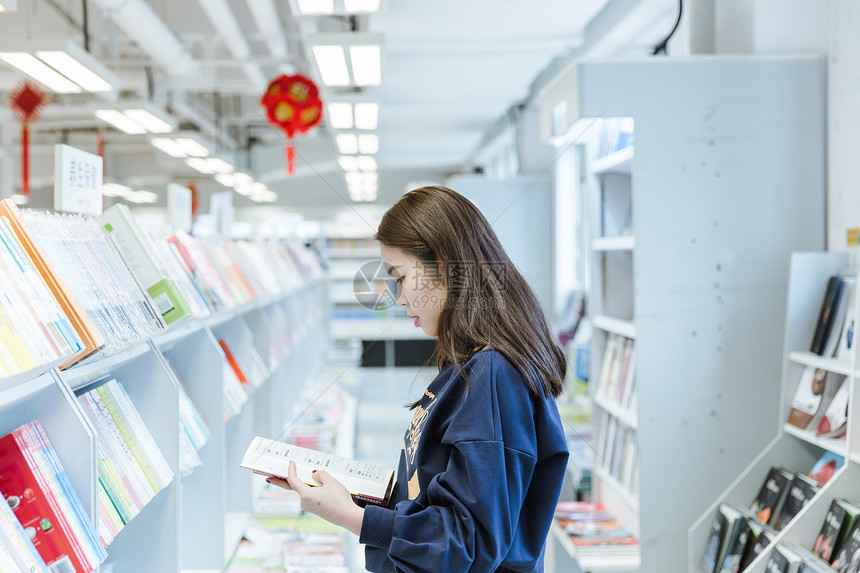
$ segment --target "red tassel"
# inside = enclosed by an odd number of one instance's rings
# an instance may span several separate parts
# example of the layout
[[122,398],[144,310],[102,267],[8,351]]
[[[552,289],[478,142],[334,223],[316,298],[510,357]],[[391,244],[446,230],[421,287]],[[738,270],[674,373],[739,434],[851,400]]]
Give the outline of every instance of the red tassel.
[[30,194],[29,178],[29,131],[27,123],[22,123],[22,134],[21,138],[22,150],[22,183],[21,194],[27,196]]
[[291,142],[287,148],[287,170],[289,175],[293,175],[294,171],[295,154],[295,150],[294,146]]

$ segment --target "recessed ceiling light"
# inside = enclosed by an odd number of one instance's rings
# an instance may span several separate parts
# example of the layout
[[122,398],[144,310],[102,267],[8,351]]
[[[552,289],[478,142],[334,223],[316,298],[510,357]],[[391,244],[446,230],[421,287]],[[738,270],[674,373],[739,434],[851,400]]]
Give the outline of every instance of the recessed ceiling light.
[[380,85],[382,80],[381,75],[381,49],[379,45],[351,45],[349,48],[350,57],[354,81],[357,86],[373,86]]
[[333,129],[353,129],[353,113],[352,104],[345,102],[330,102],[328,106],[329,123]]
[[355,129],[370,130],[377,129],[378,125],[379,109],[379,104],[374,102],[360,102],[355,104]]
[[379,143],[378,136],[374,134],[363,134],[358,136],[358,146],[360,154],[374,154],[378,152],[379,148]]
[[359,146],[356,134],[346,133],[336,135],[337,148],[342,155],[354,155],[358,153]]
[[312,49],[323,83],[328,86],[346,86],[350,84],[350,78],[343,46],[337,45],[314,45]]

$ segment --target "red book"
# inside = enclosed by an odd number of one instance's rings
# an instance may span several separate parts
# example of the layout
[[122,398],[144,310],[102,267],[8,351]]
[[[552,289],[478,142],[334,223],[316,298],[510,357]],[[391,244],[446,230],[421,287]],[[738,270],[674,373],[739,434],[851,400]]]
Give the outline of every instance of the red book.
[[[29,535],[34,546],[49,568],[56,566],[58,570],[72,570],[78,573],[89,573],[93,569],[78,558],[78,553],[75,548],[80,546],[63,514],[57,501],[47,483],[28,461],[28,457],[23,450],[26,446],[12,433],[0,438],[0,489],[25,531]],[[63,569],[61,563],[68,568]]]
[[243,387],[248,387],[250,384],[233,355],[227,343],[223,340],[218,340],[219,344],[224,352],[227,360]]

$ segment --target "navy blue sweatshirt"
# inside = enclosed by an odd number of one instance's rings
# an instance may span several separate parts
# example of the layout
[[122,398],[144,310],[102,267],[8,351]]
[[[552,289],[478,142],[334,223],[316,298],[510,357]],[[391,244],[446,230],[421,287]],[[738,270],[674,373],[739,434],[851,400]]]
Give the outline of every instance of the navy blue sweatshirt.
[[[560,491],[568,456],[565,436],[554,399],[534,396],[512,364],[495,349],[482,350],[466,363],[461,373],[452,364],[443,368],[424,393],[406,433],[390,507],[366,506],[359,542],[366,544],[366,568],[373,572],[489,573],[494,571],[543,572],[543,554],[546,539]],[[468,376],[468,391],[462,377]]]

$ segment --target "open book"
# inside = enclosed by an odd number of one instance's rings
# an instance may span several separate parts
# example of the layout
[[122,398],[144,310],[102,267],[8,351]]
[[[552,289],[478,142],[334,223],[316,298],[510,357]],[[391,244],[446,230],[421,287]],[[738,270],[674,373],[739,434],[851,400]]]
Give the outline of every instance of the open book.
[[319,486],[312,476],[313,470],[324,470],[341,483],[359,504],[370,503],[387,507],[394,482],[394,470],[377,465],[358,461],[257,436],[253,439],[244,456],[240,466],[262,475],[286,478],[290,461],[296,462],[298,478],[308,485]]

